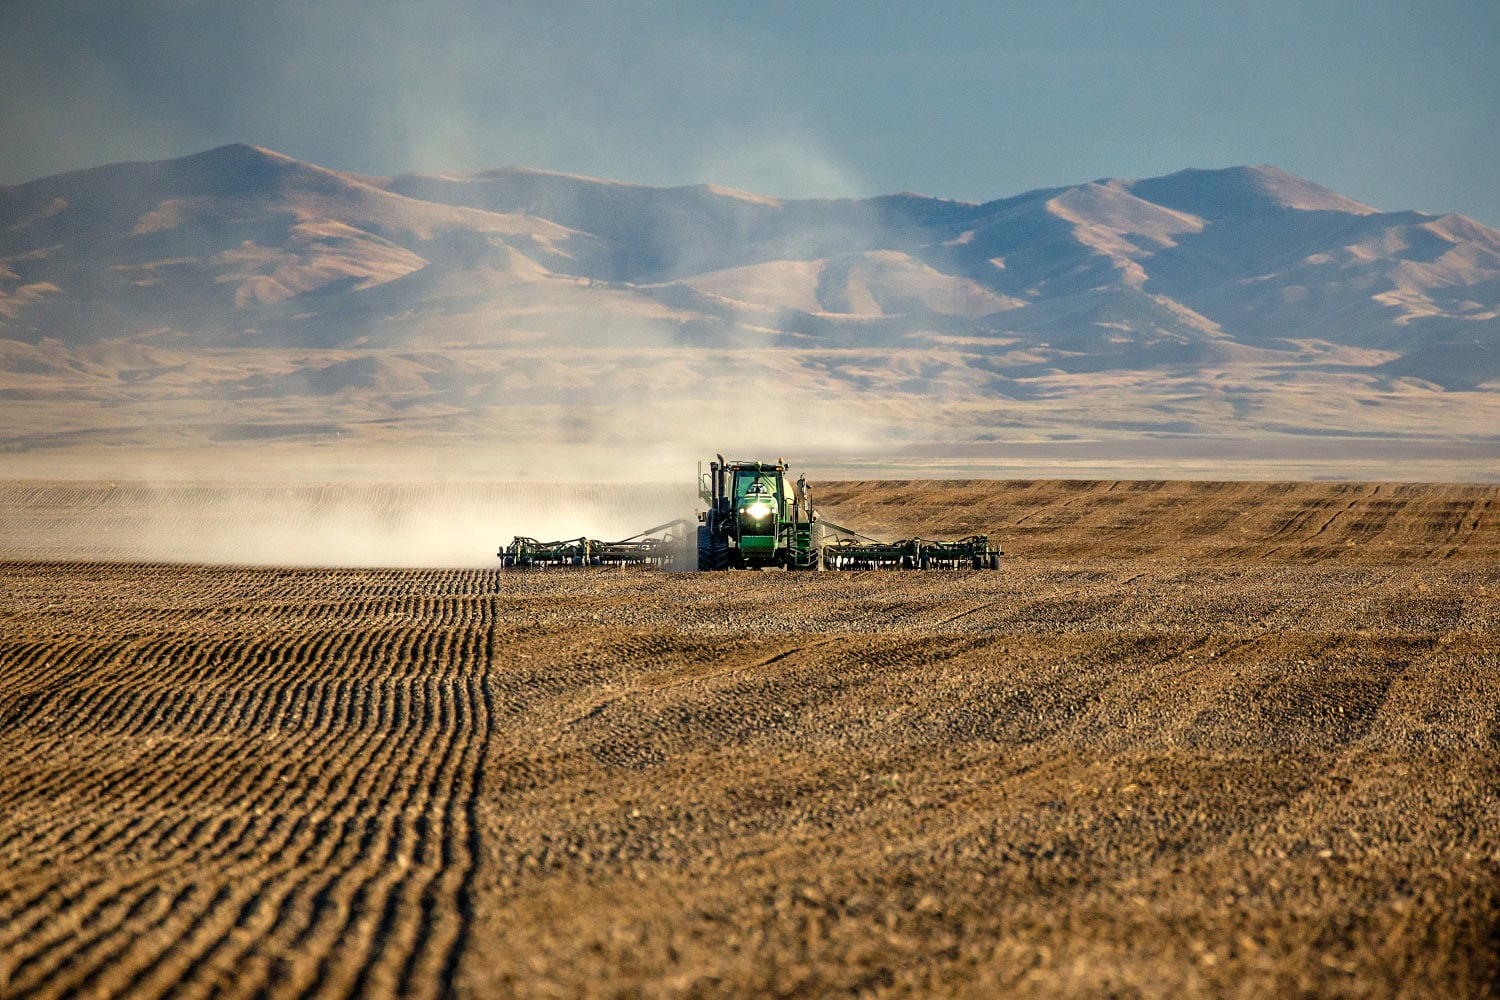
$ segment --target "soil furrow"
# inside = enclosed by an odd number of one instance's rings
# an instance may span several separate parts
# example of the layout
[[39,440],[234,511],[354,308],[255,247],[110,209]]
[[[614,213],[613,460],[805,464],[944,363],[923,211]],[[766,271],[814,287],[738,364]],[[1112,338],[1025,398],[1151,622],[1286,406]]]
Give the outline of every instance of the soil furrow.
[[[0,562],[0,953],[0,995],[166,997],[601,995],[1491,995],[1500,976],[1500,823],[1491,805],[1500,786],[1500,538],[1490,485],[961,482],[827,485],[829,517],[900,537],[992,532],[1009,553],[1000,573],[669,574],[649,571],[325,570],[79,562]],[[8,533],[39,553],[92,523],[122,531],[129,517],[165,501],[185,536],[206,522],[190,508],[233,498],[243,511],[272,495],[259,488],[26,485],[7,499]],[[398,496],[434,502],[442,490],[358,487],[382,511]],[[341,488],[286,486],[280,500],[337,506]]]

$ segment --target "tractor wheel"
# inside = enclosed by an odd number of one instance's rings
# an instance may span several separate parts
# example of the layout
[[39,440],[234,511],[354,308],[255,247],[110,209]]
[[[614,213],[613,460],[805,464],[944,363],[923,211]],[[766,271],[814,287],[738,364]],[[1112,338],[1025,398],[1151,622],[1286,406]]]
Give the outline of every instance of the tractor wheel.
[[1000,561],[1001,557],[999,553],[991,553],[988,558],[988,567],[990,570],[997,571],[1000,569]]
[[715,571],[728,569],[729,564],[729,553],[727,548],[716,542],[709,528],[701,525],[698,529],[698,562],[697,566],[699,571]]

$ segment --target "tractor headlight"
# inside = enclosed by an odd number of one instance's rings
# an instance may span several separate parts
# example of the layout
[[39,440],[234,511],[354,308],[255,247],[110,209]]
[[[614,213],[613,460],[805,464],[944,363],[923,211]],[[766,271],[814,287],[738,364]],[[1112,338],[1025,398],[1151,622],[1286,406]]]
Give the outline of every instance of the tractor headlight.
[[771,513],[772,507],[763,501],[756,501],[747,507],[746,511],[753,519],[760,520],[765,518]]

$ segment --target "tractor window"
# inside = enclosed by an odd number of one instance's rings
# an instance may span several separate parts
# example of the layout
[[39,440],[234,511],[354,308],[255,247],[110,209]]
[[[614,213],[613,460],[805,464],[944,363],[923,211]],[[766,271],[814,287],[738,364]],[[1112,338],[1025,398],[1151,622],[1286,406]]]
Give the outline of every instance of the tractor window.
[[738,474],[736,478],[735,491],[736,497],[741,500],[747,497],[773,498],[775,494],[774,487],[767,478],[761,475],[751,472]]

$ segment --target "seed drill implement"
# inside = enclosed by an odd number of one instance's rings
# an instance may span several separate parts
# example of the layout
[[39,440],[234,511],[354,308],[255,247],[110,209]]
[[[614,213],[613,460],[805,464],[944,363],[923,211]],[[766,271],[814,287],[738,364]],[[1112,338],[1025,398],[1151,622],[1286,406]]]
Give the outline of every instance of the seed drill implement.
[[678,570],[775,569],[797,570],[942,569],[998,570],[1002,550],[982,534],[946,541],[915,538],[884,542],[823,519],[816,511],[804,476],[791,483],[786,462],[726,461],[722,455],[699,472],[698,496],[707,506],[695,525],[683,520],[669,522],[620,541],[607,542],[585,537],[547,542],[519,535],[498,551],[503,567],[604,566],[653,566]]

